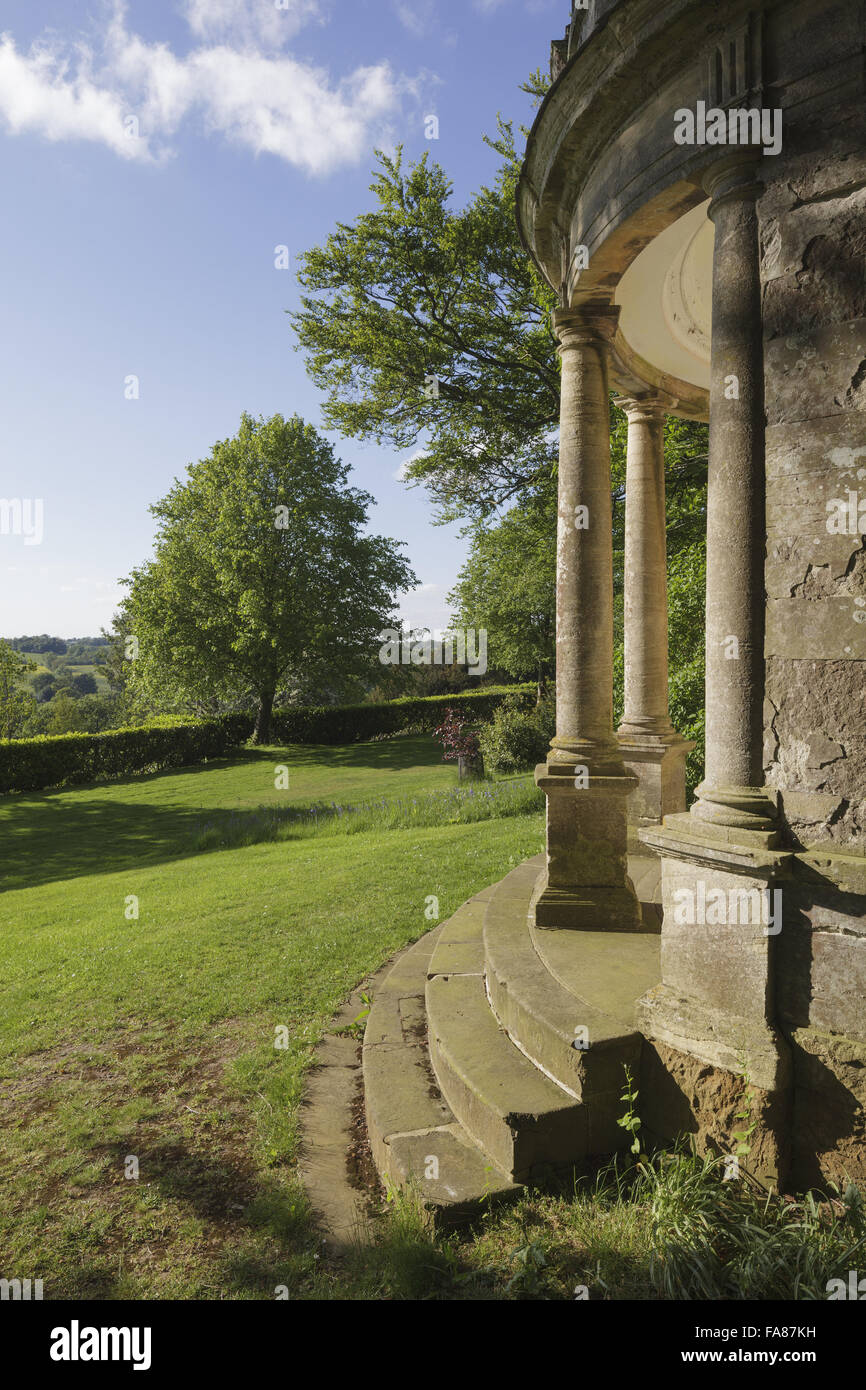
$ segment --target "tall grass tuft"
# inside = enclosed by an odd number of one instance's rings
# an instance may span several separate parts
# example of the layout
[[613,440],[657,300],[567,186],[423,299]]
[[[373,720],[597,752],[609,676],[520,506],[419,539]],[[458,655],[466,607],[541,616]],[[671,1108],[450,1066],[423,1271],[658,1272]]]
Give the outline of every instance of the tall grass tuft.
[[324,835],[341,835],[372,831],[397,830],[470,823],[528,814],[544,809],[544,797],[528,776],[495,782],[478,782],[466,787],[358,803],[315,803],[309,806],[261,806],[254,810],[234,811],[200,821],[194,830],[193,843],[196,850],[234,848],[257,843]]
[[651,1281],[658,1295],[667,1299],[760,1300],[826,1300],[828,1280],[845,1276],[863,1250],[866,1232],[862,1199],[853,1185],[827,1198],[810,1191],[797,1201],[767,1191],[744,1173],[737,1181],[722,1181],[725,1157],[702,1157],[682,1149],[641,1164],[632,1193],[633,1200],[649,1202],[652,1221]]

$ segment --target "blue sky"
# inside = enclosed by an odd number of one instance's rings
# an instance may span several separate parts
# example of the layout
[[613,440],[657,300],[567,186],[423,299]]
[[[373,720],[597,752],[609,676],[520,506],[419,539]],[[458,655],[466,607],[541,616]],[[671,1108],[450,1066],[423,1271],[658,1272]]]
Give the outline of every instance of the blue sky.
[[[299,414],[319,426],[319,395],[308,379],[285,312],[298,302],[294,271],[275,269],[274,247],[287,244],[292,254],[323,241],[337,220],[350,221],[367,207],[374,148],[402,142],[410,158],[430,149],[452,177],[458,204],[493,174],[496,160],[480,136],[494,129],[496,111],[527,121],[531,112],[518,86],[532,68],[547,64],[550,39],[565,31],[568,0],[116,0],[3,0],[0,28],[0,373],[3,429],[0,499],[41,499],[44,511],[42,542],[34,544],[7,522],[0,536],[0,634],[92,635],[109,622],[121,590],[117,580],[150,555],[154,527],[147,507],[218,440],[236,433],[241,412]],[[455,527],[435,527],[427,494],[398,480],[401,453],[330,436],[353,471],[352,481],[375,495],[370,528],[403,541],[422,586],[400,602],[407,622],[439,628],[448,622],[446,598],[466,551]],[[439,115],[439,141],[425,141],[424,117]],[[138,377],[139,399],[126,399],[130,376]]]

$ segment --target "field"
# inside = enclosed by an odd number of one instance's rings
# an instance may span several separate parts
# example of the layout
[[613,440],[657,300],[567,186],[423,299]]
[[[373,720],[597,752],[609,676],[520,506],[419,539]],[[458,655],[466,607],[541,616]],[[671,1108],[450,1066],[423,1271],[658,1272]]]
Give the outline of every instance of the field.
[[[265,803],[368,802],[454,787],[456,776],[429,739],[405,739],[341,748],[269,748],[201,768],[71,791],[5,798],[0,803],[0,841],[7,891],[1,896],[0,1153],[4,1199],[0,1225],[0,1271],[44,1279],[46,1297],[272,1297],[275,1284],[303,1285],[314,1269],[315,1243],[293,1172],[297,1108],[305,1066],[324,1025],[358,981],[426,929],[425,897],[436,894],[443,918],[470,895],[540,848],[543,822],[538,813],[483,822],[290,838],[229,849],[195,850],[200,831]],[[275,790],[275,767],[289,767],[289,790]],[[275,1028],[289,1028],[289,1049],[274,1049]]]

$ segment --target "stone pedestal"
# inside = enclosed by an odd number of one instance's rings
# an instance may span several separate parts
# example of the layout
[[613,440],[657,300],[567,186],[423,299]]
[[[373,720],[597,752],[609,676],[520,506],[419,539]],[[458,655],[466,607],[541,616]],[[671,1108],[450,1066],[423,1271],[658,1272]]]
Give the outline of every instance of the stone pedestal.
[[619,311],[610,305],[596,304],[553,314],[562,362],[560,450],[558,489],[556,679],[557,723],[548,761],[536,769],[536,781],[548,796],[546,875],[535,905],[535,921],[539,927],[639,930],[641,911],[626,871],[627,802],[636,780],[627,774],[613,729],[613,586],[608,367],[608,354]]
[[535,924],[541,928],[632,931],[640,929],[639,907],[627,871],[627,801],[636,786],[636,779],[627,775],[578,777],[579,786],[575,787],[574,765],[551,763],[536,767],[535,781],[547,796],[547,863],[545,884],[535,903]]
[[[695,1117],[707,1108],[710,1093],[745,1100],[756,1124],[740,1165],[769,1185],[782,1181],[790,1161],[791,1051],[774,1022],[773,984],[778,937],[783,929],[784,895],[793,856],[759,843],[770,836],[755,834],[751,845],[742,844],[742,831],[711,825],[697,835],[691,815],[668,816],[663,827],[642,831],[640,840],[662,856],[662,982],[637,1001],[637,1025],[664,1058],[666,1072],[692,1078],[678,1104]],[[672,1119],[678,1108],[667,1086],[667,1100],[661,1092],[652,1099],[648,1124],[661,1137],[672,1138],[683,1122]],[[737,1149],[733,1131],[748,1128],[749,1120],[733,1120],[745,1106],[738,1103],[727,1118],[727,1148],[723,1127],[698,1123],[698,1129],[712,1130],[712,1147],[732,1155]]]
[[695,744],[673,731],[665,735],[629,735],[619,731],[619,744],[626,770],[638,779],[638,784],[628,802],[628,817],[630,834],[636,834],[637,829],[660,823],[665,816],[684,811],[686,802],[686,759]]

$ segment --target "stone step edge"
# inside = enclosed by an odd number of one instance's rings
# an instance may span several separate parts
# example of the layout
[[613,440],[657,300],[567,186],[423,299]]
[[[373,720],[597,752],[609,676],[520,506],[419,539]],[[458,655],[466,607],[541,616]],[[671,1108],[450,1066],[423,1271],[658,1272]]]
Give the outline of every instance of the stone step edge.
[[622,1063],[637,1063],[641,1044],[640,1033],[582,1000],[555,978],[533,948],[527,916],[529,893],[514,895],[507,877],[489,901],[483,927],[486,990],[491,1010],[512,1043],[548,1078],[580,1101],[621,1091]]
[[472,1140],[515,1181],[525,1180],[537,1169],[573,1162],[584,1156],[587,1116],[579,1101],[541,1071],[509,1039],[490,1008],[483,976],[435,976],[427,982],[428,1045],[433,1068],[443,1098]]
[[[398,956],[373,999],[362,1049],[362,1066],[368,1138],[380,1178],[403,1190],[414,1182],[421,1192],[423,1205],[433,1220],[447,1223],[477,1217],[489,1203],[511,1200],[522,1192],[522,1185],[513,1182],[475,1142],[452,1115],[449,1122],[418,1129],[390,1130],[388,1134],[379,1132],[375,1118],[379,1110],[374,1094],[378,1081],[371,1068],[369,1054],[372,1049],[403,1072],[416,1061],[412,1054],[427,1045],[396,1036],[400,1001],[423,998],[429,960],[447,923],[434,929]],[[438,1182],[426,1182],[424,1174],[428,1154],[419,1150],[418,1139],[427,1141],[422,1147],[446,1147],[446,1175]],[[459,1181],[448,1181],[448,1150],[458,1158],[455,1166],[461,1170]],[[379,1037],[383,1041],[369,1042],[367,1037]]]

